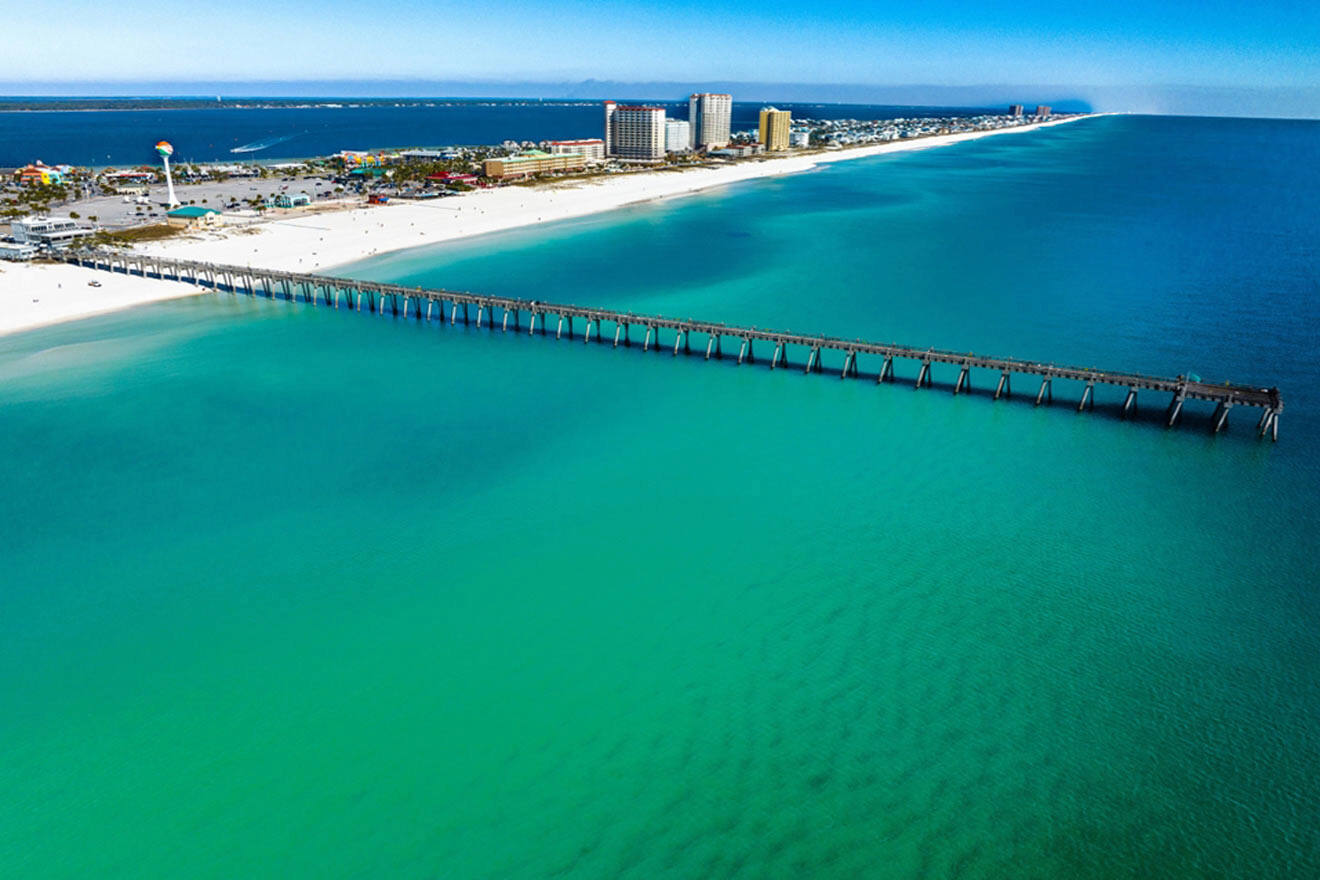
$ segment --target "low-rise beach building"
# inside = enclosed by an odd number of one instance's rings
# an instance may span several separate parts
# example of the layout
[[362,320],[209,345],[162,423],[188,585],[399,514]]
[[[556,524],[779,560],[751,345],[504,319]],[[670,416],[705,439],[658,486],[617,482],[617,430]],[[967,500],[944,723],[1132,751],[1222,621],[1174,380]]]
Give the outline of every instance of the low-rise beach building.
[[125,185],[142,185],[154,182],[157,176],[155,172],[151,171],[126,170],[106,173],[102,175],[102,182],[106,185],[121,191]]
[[432,174],[427,176],[427,180],[448,185],[459,184],[469,186],[474,186],[479,185],[480,179],[475,175],[456,172],[440,172],[442,173]]
[[95,229],[81,226],[70,218],[31,217],[12,221],[10,227],[12,240],[20,244],[28,244],[41,248],[58,248],[66,246],[76,240],[94,234]]
[[289,209],[310,206],[312,203],[312,198],[307,192],[301,192],[294,194],[282,192],[274,196],[268,201],[268,205],[272,207]]
[[46,165],[39,160],[20,169],[15,174],[15,180],[21,186],[49,186],[63,184],[65,177],[64,172],[57,168]]
[[383,154],[376,154],[366,151],[341,150],[335,157],[342,161],[346,167],[378,166],[386,163],[389,157]]
[[400,158],[405,162],[432,162],[445,161],[454,158],[455,154],[452,150],[426,149],[412,149],[399,152]]
[[553,155],[561,155],[574,154],[583,156],[588,162],[596,162],[605,160],[605,144],[602,138],[550,141],[548,152]]
[[811,135],[809,131],[794,131],[790,133],[790,146],[794,148],[808,148],[810,144]]
[[213,225],[218,221],[220,213],[217,209],[201,206],[185,206],[167,212],[166,219],[169,226],[179,228],[196,228]]
[[765,152],[763,145],[759,143],[739,143],[729,145],[725,147],[708,151],[710,156],[722,158],[748,158]]
[[219,165],[209,167],[209,173],[213,176],[219,176],[238,177],[247,178],[260,176],[260,171],[256,165],[247,165],[235,164],[233,165]]
[[586,165],[586,159],[582,154],[568,153],[556,155],[541,151],[533,150],[518,155],[485,160],[483,168],[485,176],[492,179],[501,180],[529,177],[536,174],[582,170]]
[[0,259],[15,261],[25,261],[30,260],[37,256],[39,249],[37,245],[29,243],[22,243],[10,240],[0,240]]

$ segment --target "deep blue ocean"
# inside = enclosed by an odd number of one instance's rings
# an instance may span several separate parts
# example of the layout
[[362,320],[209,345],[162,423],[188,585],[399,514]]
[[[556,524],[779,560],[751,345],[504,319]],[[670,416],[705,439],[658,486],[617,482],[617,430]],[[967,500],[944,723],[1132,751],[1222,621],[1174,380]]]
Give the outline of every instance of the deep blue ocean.
[[[0,112],[0,167],[17,166],[40,159],[48,164],[96,166],[149,164],[157,160],[152,145],[165,138],[176,147],[176,162],[259,161],[327,155],[345,149],[499,144],[505,140],[530,141],[600,137],[603,123],[600,102],[548,102],[448,101],[433,107],[372,104],[363,106],[250,109],[243,108],[76,111],[49,110]],[[876,119],[918,115],[969,115],[986,111],[973,108],[927,108],[834,104],[784,104],[796,117]],[[734,130],[756,128],[761,103],[734,103]],[[682,119],[688,115],[685,102],[664,105],[669,116]]]
[[1105,391],[1093,412],[1076,412],[1080,387],[1057,381],[1054,406],[1032,407],[1032,382],[994,402],[994,374],[973,374],[974,394],[953,396],[954,368],[936,369],[934,388],[915,390],[910,363],[893,384],[851,379],[721,361],[380,316],[225,294],[197,296],[0,339],[0,876],[11,877],[1097,878],[1317,878],[1320,866],[1320,122],[1108,117],[750,182],[601,215],[387,256],[341,269],[349,275],[990,353],[1280,386],[1285,403],[1278,444],[1256,439],[1253,413],[1234,411],[1227,434],[1210,435],[1208,406],[1191,406],[1176,430],[1159,423],[1168,399],[1142,391],[1138,420],[1116,418],[1122,391]]

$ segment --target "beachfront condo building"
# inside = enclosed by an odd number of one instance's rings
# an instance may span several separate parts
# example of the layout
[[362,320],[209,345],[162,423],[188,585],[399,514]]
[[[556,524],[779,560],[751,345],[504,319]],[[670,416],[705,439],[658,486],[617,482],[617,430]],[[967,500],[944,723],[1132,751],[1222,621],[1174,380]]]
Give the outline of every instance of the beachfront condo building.
[[574,171],[583,169],[587,161],[582,154],[568,153],[555,155],[541,151],[527,151],[519,155],[485,160],[483,170],[486,177],[499,180],[523,178],[536,174],[554,172]]
[[690,146],[695,150],[717,149],[726,146],[731,140],[732,97],[728,94],[699,93],[689,96],[689,121],[691,128]]
[[790,146],[791,115],[790,111],[780,110],[773,107],[762,108],[759,114],[759,135],[758,139],[767,152],[787,150]]
[[674,153],[686,152],[690,150],[691,128],[689,121],[681,120],[667,119],[665,125],[665,152]]
[[1048,105],[1037,105],[1035,112],[1035,116],[1043,118],[1051,116],[1052,108]]
[[607,155],[627,159],[663,159],[665,152],[665,110],[660,107],[629,105],[619,105],[612,101],[605,101],[605,147]]
[[1012,104],[1009,108],[1009,115],[1014,118],[1021,118],[1024,114],[1024,106],[1020,104]]
[[603,139],[597,138],[587,139],[553,141],[549,142],[549,152],[553,155],[575,154],[584,156],[588,161],[602,161],[605,157],[605,145]]

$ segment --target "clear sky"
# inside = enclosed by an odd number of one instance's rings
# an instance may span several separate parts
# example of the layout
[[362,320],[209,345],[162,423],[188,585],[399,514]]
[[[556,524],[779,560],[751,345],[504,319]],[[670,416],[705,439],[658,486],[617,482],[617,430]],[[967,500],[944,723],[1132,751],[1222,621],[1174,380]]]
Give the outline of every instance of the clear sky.
[[1023,82],[1073,88],[1081,98],[1091,90],[1186,86],[1256,90],[1320,90],[1320,3],[1315,0],[1150,0],[1126,3],[969,0],[860,0],[470,0],[464,3],[387,0],[234,0],[224,3],[65,0],[40,27],[12,26],[0,29],[0,82],[60,81],[385,79],[547,81],[575,80],[970,85]]

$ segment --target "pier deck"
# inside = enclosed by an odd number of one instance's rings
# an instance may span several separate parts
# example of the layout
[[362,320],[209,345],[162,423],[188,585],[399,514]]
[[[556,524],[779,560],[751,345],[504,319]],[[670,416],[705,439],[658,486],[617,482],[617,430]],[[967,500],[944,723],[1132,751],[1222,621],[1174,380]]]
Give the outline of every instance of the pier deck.
[[547,333],[547,320],[554,318],[556,338],[574,337],[574,321],[583,322],[583,341],[601,341],[607,324],[613,329],[613,345],[633,345],[633,333],[643,335],[642,350],[660,349],[660,331],[671,332],[673,353],[692,354],[694,333],[705,345],[704,356],[722,358],[726,341],[738,345],[738,364],[755,362],[756,343],[773,351],[765,360],[772,369],[789,367],[789,346],[806,349],[805,372],[823,372],[822,356],[826,351],[843,355],[840,377],[860,377],[859,358],[879,359],[876,382],[895,381],[894,361],[914,361],[918,367],[916,388],[930,386],[932,363],[958,367],[954,393],[969,391],[972,368],[999,373],[994,399],[1010,395],[1013,375],[1025,375],[1041,380],[1034,399],[1037,405],[1052,401],[1055,378],[1085,383],[1077,410],[1094,408],[1094,386],[1107,385],[1128,389],[1119,415],[1126,417],[1134,410],[1139,390],[1172,395],[1163,420],[1169,428],[1178,422],[1185,400],[1209,401],[1217,404],[1210,423],[1215,434],[1226,427],[1229,411],[1238,406],[1258,408],[1257,435],[1277,441],[1279,417],[1284,405],[1277,389],[1227,383],[1213,384],[1181,377],[1169,378],[1124,371],[1104,370],[820,335],[810,335],[597,308],[355,280],[322,275],[276,271],[85,249],[64,254],[65,261],[105,270],[178,281],[253,295],[308,303],[428,320],[447,320],[518,330]]

